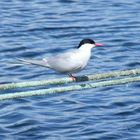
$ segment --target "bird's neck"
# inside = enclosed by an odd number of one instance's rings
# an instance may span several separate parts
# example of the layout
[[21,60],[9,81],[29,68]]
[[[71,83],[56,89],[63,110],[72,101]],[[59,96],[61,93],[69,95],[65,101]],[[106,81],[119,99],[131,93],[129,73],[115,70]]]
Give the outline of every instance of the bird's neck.
[[91,49],[93,49],[89,46],[83,46],[79,48],[80,57],[78,58],[84,59],[82,60],[88,61],[91,55]]
[[91,52],[92,46],[89,44],[90,45],[86,44],[84,45],[83,45],[79,48],[80,52],[85,53],[91,54]]
[[91,51],[91,50],[93,47],[93,45],[89,44],[86,44],[82,45],[79,49],[79,50],[83,51],[87,51],[85,52],[90,51]]

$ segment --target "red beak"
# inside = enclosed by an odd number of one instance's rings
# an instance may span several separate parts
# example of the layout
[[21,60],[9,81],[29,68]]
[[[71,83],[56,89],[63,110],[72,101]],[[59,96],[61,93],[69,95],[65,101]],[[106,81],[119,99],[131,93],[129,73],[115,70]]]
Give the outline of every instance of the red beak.
[[99,43],[95,43],[96,46],[105,46],[103,44]]

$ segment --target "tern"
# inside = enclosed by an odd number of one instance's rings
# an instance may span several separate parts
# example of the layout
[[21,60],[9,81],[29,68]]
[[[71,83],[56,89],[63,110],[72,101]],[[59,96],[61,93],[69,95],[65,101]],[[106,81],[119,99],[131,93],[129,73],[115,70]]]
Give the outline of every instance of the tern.
[[46,58],[44,58],[40,60],[28,59],[18,58],[19,61],[22,61],[22,63],[29,64],[38,65],[40,66],[49,68],[60,73],[67,74],[74,80],[76,78],[73,75],[73,74],[78,72],[85,68],[88,63],[89,60],[91,56],[91,49],[97,46],[103,46],[103,44],[99,43],[95,43],[95,41],[91,39],[83,39],[79,44],[77,48],[73,50],[68,51],[54,55],[50,56]]

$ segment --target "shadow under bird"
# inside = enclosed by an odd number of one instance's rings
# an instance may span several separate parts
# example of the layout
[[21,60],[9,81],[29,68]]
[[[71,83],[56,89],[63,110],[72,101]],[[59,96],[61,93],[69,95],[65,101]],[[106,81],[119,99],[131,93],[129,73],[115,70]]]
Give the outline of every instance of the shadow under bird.
[[51,57],[44,58],[40,60],[27,59],[17,58],[20,61],[22,61],[22,63],[27,64],[39,65],[40,66],[49,68],[61,73],[66,74],[68,74],[74,81],[75,77],[71,74],[81,71],[86,66],[91,56],[91,49],[97,46],[103,46],[103,44],[99,43],[94,43],[96,42],[91,39],[83,39],[79,44],[77,48],[77,49],[72,50],[64,52],[65,53],[60,53],[55,55],[49,56]]

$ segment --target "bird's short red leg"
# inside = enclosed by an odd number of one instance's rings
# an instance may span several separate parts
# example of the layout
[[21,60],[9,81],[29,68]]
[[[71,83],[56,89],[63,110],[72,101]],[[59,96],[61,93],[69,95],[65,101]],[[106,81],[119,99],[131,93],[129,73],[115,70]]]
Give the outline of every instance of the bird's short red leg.
[[76,81],[76,76],[75,78],[72,74],[68,74],[69,77],[72,78],[73,81]]

